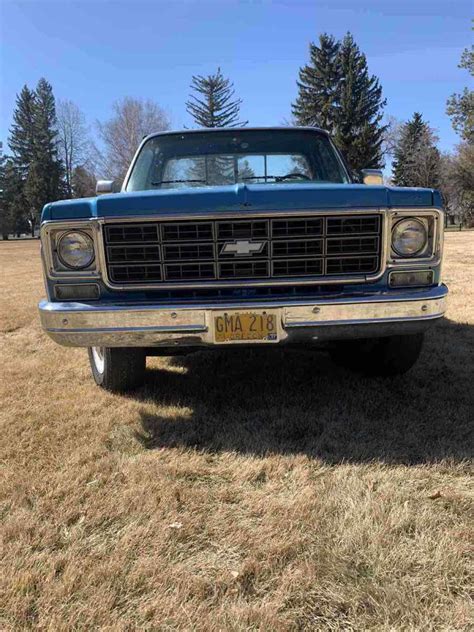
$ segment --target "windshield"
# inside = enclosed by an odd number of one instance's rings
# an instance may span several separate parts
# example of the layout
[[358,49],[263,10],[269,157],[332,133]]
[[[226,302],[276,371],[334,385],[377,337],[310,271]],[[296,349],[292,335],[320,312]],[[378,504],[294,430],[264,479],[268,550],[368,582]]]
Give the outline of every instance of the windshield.
[[348,177],[342,163],[326,135],[310,130],[230,130],[225,132],[198,132],[163,135],[151,138],[143,146],[135,163],[126,187],[126,191],[231,185],[237,183],[273,184],[282,182],[297,184],[306,182],[329,183],[348,183]]

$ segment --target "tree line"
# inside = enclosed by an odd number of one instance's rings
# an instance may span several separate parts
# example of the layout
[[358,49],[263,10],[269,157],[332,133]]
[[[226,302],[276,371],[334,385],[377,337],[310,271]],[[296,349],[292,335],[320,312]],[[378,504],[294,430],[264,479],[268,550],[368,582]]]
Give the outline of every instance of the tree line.
[[[339,41],[324,32],[316,42],[309,43],[309,61],[299,69],[297,83],[297,96],[291,107],[293,124],[320,127],[330,132],[356,178],[362,168],[382,168],[388,158],[392,163],[391,183],[401,186],[435,187],[441,190],[449,214],[465,223],[474,222],[474,92],[466,87],[463,92],[449,96],[446,110],[461,141],[452,153],[441,154],[436,133],[417,111],[409,121],[401,122],[385,115],[386,101],[379,78],[370,74],[366,57],[349,32]],[[112,116],[107,121],[96,123],[93,135],[81,110],[70,99],[56,102],[51,85],[42,77],[34,90],[25,85],[17,96],[8,142],[9,153],[0,154],[0,231],[5,239],[12,233],[35,232],[43,205],[54,200],[95,195],[96,176],[122,181],[138,145],[146,134],[170,129],[170,117],[155,101],[126,97],[112,105]],[[233,83],[218,69],[214,74],[192,76],[186,109],[198,127],[234,127],[248,125],[240,116],[242,100],[236,96]],[[474,76],[474,52],[472,47],[463,52],[459,66]]]

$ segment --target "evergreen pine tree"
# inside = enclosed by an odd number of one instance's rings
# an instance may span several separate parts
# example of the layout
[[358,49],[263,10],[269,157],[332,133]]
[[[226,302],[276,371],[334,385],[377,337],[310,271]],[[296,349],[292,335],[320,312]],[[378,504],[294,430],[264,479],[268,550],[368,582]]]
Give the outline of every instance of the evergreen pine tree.
[[63,171],[61,163],[57,155],[57,140],[55,102],[51,85],[44,79],[40,79],[34,92],[25,85],[18,97],[13,117],[13,124],[10,131],[9,144],[17,174],[22,183],[22,191],[24,210],[23,216],[28,220],[33,235],[42,207],[48,202],[62,198],[63,188],[62,177]]
[[337,108],[335,126],[335,141],[351,168],[357,172],[364,168],[379,168],[383,166],[383,157],[382,146],[384,134],[386,127],[381,124],[382,118],[382,110],[386,102],[382,97],[382,89],[377,78],[369,75],[366,58],[361,52],[350,33],[347,33],[341,42],[338,54],[339,69],[341,74],[341,80],[338,87]]
[[341,77],[338,59],[339,43],[331,36],[323,33],[319,38],[319,46],[310,42],[310,60],[308,64],[300,68],[298,85],[299,93],[295,102],[292,106],[293,115],[299,125],[315,126],[320,127],[334,134],[335,129],[337,102],[337,95]]
[[41,185],[35,184],[33,188],[37,193],[31,198],[41,209],[44,204],[61,198],[63,191],[63,168],[58,157],[57,128],[55,101],[51,85],[42,77],[37,84],[34,114],[34,158],[33,173],[29,175],[29,179],[41,180]]
[[235,93],[231,81],[222,75],[220,67],[216,73],[206,76],[197,75],[192,77],[191,88],[194,93],[186,103],[187,112],[191,115],[199,126],[207,128],[245,126],[248,121],[239,121],[240,107],[243,100],[234,98]]
[[239,181],[243,182],[250,181],[254,180],[255,181],[258,176],[256,176],[255,172],[249,163],[248,159],[243,159],[239,164],[239,171],[238,175],[239,177]]
[[5,241],[7,240],[12,230],[12,224],[8,206],[6,202],[6,166],[7,168],[6,158],[3,154],[2,145],[0,142],[0,233]]
[[2,154],[0,157],[0,233],[4,240],[9,238],[9,234],[23,232],[27,227],[24,215],[25,200],[23,194],[23,183],[19,169],[11,157],[7,157]]
[[400,131],[400,135],[396,143],[394,153],[394,158],[392,166],[392,180],[395,185],[400,186],[410,186],[413,181],[414,149],[418,147],[422,139],[423,133],[425,128],[425,124],[420,113],[415,112],[411,120],[403,124]]
[[35,156],[35,136],[36,94],[25,85],[16,99],[16,107],[13,114],[13,123],[10,130],[9,145],[12,155],[12,160],[7,160],[2,174],[4,193],[4,208],[6,224],[13,232],[22,232],[27,226],[27,208],[28,204],[25,195],[25,186],[30,168]]
[[320,35],[319,46],[310,44],[310,63],[300,69],[298,85],[299,91],[298,96],[292,107],[293,113],[299,124],[320,126],[333,134],[336,143],[352,169],[356,172],[364,168],[378,168],[383,166],[382,153],[383,136],[387,127],[382,125],[382,110],[385,104],[382,94],[382,89],[377,78],[369,75],[366,58],[360,50],[349,32],[341,42],[336,42],[333,37],[326,34]]
[[407,122],[401,127],[400,134],[395,147],[392,169],[392,179],[394,184],[400,186],[425,187],[437,187],[439,183],[440,155],[435,143],[435,137],[428,123],[424,121],[420,113],[415,112],[412,119]]
[[13,124],[10,130],[10,135],[8,143],[13,156],[14,161],[21,173],[22,177],[26,179],[29,166],[34,156],[35,130],[36,94],[25,85],[22,89],[16,100],[16,107],[13,114]]

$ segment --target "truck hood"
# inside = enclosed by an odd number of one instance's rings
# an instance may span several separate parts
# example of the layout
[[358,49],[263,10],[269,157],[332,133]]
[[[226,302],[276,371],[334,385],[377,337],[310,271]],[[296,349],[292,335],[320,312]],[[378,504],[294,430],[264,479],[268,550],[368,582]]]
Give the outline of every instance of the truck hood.
[[189,215],[202,213],[235,212],[241,214],[257,211],[280,211],[291,210],[377,208],[441,206],[441,200],[438,192],[432,189],[371,186],[356,184],[323,184],[306,183],[297,185],[293,184],[251,185],[239,184],[226,186],[145,191],[106,195],[99,197],[71,200],[63,200],[46,205],[43,210],[42,220],[123,217],[159,214]]

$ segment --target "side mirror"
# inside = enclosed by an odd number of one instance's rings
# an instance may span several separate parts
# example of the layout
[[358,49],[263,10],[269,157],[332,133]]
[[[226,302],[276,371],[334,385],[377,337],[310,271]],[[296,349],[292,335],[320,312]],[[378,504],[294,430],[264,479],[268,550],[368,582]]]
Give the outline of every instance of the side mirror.
[[382,170],[372,169],[364,169],[361,171],[363,179],[363,183],[367,185],[383,185],[383,174]]
[[117,192],[116,182],[112,180],[98,180],[96,184],[96,195],[101,195],[106,194],[113,193]]

